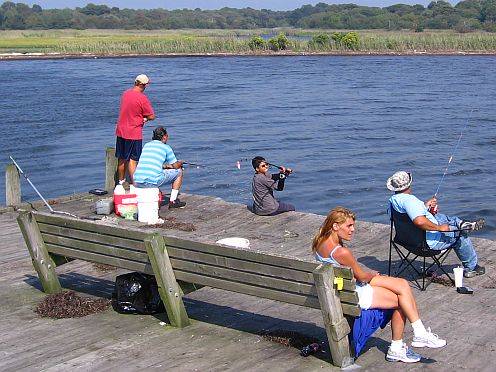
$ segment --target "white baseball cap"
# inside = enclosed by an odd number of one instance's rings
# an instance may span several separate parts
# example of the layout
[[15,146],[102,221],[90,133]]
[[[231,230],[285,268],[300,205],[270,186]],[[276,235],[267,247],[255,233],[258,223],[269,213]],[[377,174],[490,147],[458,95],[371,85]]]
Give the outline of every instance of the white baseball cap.
[[135,82],[146,85],[147,84],[151,81],[150,80],[147,75],[143,74],[140,74],[135,78]]

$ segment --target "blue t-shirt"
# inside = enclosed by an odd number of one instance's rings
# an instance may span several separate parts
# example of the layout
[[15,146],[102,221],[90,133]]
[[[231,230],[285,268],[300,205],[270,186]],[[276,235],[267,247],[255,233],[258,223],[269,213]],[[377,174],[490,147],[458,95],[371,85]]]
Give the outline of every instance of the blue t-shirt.
[[163,163],[172,164],[178,162],[172,149],[169,145],[157,140],[152,140],[144,145],[136,170],[133,177],[134,182],[144,184],[158,184],[163,177]]
[[[392,196],[389,200],[395,210],[400,213],[407,213],[409,217],[412,221],[417,217],[421,216],[425,216],[428,220],[437,225],[439,224],[436,219],[428,210],[424,203],[418,198],[411,194],[399,193]],[[426,240],[429,247],[434,247],[439,241],[441,237],[441,232],[437,231],[426,231]]]

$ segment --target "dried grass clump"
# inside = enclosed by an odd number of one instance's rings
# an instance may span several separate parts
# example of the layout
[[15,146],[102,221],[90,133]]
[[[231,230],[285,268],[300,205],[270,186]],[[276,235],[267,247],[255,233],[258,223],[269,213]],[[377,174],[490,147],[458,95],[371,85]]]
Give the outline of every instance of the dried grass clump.
[[294,347],[299,349],[310,344],[315,343],[321,343],[317,338],[305,335],[295,331],[280,330],[276,330],[268,331],[265,330],[260,333],[260,336],[265,340],[281,344],[288,347]]
[[106,310],[110,304],[110,300],[106,299],[97,298],[81,297],[73,291],[65,291],[60,293],[48,295],[37,305],[35,312],[42,317],[54,318],[56,319],[82,317],[92,314],[101,312]]
[[165,221],[162,223],[147,225],[140,226],[140,227],[145,228],[155,228],[174,229],[182,231],[191,232],[196,230],[196,228],[194,224],[190,223],[177,221],[175,217],[165,217],[167,218],[160,217]]
[[95,270],[106,273],[106,272],[110,272],[116,270],[117,268],[113,266],[104,264],[97,263],[93,263],[92,265]]

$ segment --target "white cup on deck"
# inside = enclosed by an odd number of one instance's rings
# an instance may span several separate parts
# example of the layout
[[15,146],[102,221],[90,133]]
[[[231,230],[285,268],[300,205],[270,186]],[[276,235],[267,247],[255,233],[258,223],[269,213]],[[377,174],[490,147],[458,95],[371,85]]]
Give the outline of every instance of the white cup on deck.
[[461,267],[456,267],[453,269],[455,280],[455,287],[458,288],[462,287],[463,285],[463,268]]

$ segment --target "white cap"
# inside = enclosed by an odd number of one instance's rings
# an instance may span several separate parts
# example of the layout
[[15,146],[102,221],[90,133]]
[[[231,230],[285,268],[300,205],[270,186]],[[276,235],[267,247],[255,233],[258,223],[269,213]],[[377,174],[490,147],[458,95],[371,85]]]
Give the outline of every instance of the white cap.
[[137,82],[141,84],[145,84],[145,85],[149,83],[150,81],[150,80],[147,75],[143,74],[139,74],[135,79],[135,83]]

